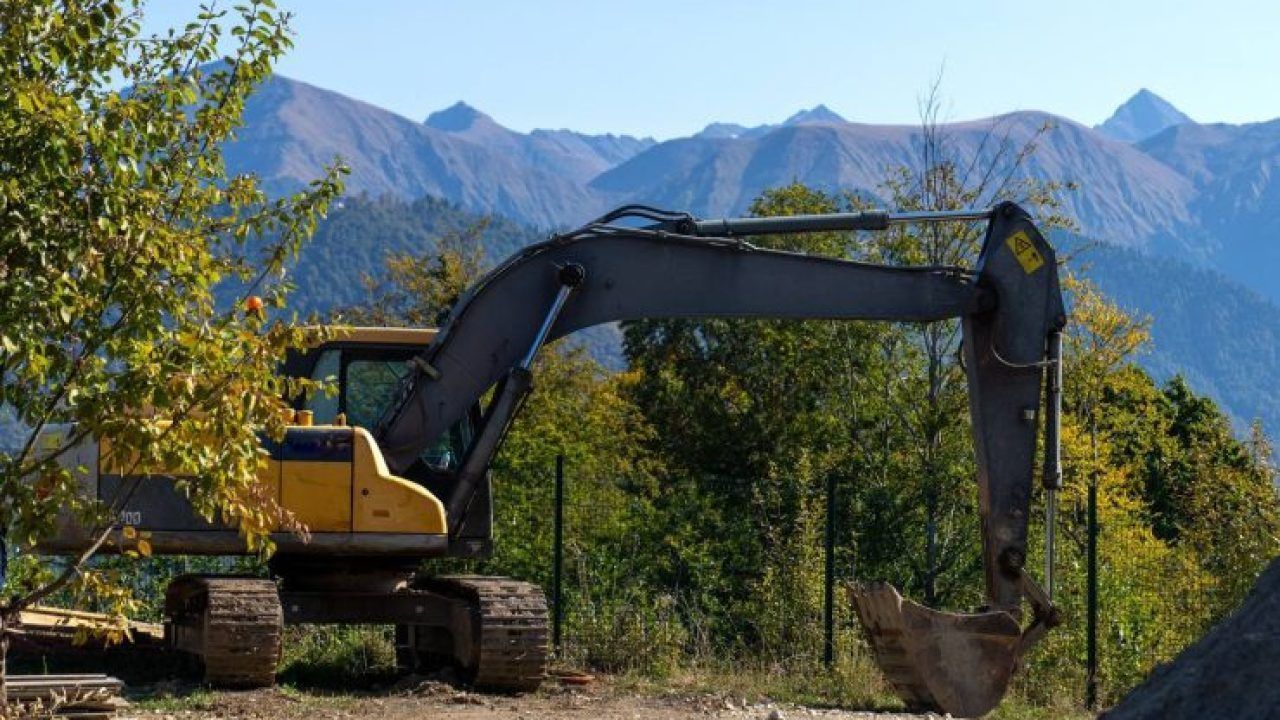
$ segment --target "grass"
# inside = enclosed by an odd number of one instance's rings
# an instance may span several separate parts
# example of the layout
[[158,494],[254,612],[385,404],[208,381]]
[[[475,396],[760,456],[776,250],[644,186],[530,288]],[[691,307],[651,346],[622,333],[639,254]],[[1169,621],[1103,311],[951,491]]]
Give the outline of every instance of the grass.
[[350,688],[367,689],[395,682],[397,675],[392,630],[389,626],[352,626],[322,625],[318,626],[296,626],[287,628],[284,643],[285,651],[280,673],[282,683],[303,688]]
[[178,689],[173,692],[163,691],[129,697],[131,704],[137,709],[166,712],[197,711],[215,710],[217,706],[216,693],[200,686],[187,689]]
[[[816,708],[885,712],[902,712],[905,706],[883,681],[878,671],[866,662],[838,666],[832,670],[819,667],[806,670],[786,669],[753,663],[741,663],[689,668],[661,680],[633,673],[614,678],[614,685],[623,691],[658,696],[703,694],[724,697],[740,705],[773,702]],[[1068,705],[1048,706],[1031,704],[1014,691],[987,717],[993,720],[1084,720],[1093,718],[1094,714],[1082,708]]]
[[1083,720],[1095,718],[1095,714],[1079,707],[1051,707],[1030,705],[1024,700],[1016,695],[1010,695],[987,717],[993,720]]
[[706,663],[676,671],[662,679],[640,674],[627,674],[616,677],[613,682],[621,690],[653,695],[700,694],[722,696],[740,703],[782,702],[810,707],[887,711],[902,710],[902,704],[887,687],[877,672],[859,662],[842,664],[831,670],[818,666],[803,668],[789,667],[752,662]]
[[[862,650],[844,647],[834,668],[829,669],[810,658],[790,658],[775,662],[763,660],[704,660],[683,664],[657,674],[639,668],[606,676],[598,688],[653,697],[706,696],[729,699],[736,704],[780,703],[816,708],[889,712],[903,710],[903,705],[885,682],[871,659]],[[302,708],[356,709],[362,702],[386,692],[397,680],[390,629],[370,626],[307,626],[290,629],[277,693]],[[217,695],[196,685],[166,682],[157,684],[150,692],[131,698],[139,709],[165,712],[218,710]],[[1067,702],[1048,705],[1030,702],[1015,688],[990,718],[994,720],[1083,720],[1094,715]]]
[[[378,688],[393,684],[397,678],[390,628],[371,626],[300,626],[286,628],[285,649],[275,693],[297,705],[351,710]],[[192,682],[181,683],[167,680],[143,689],[129,698],[139,709],[165,712],[219,710],[218,694]]]
[[[167,691],[137,695],[128,695],[132,708],[143,711],[171,713],[182,712],[219,712],[225,710],[224,692],[193,685],[189,687],[179,688],[172,692]],[[269,691],[303,708],[310,708],[355,711],[369,696],[359,691],[342,688],[325,692],[316,688],[300,688],[289,685],[280,685]]]

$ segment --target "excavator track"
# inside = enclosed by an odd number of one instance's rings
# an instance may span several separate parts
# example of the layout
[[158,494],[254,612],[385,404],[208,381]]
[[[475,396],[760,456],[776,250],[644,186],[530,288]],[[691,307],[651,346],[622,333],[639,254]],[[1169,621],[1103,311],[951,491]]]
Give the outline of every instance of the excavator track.
[[[474,686],[504,691],[525,692],[536,690],[545,678],[549,652],[548,611],[545,596],[539,586],[502,577],[458,576],[423,577],[414,582],[414,589],[430,591],[463,602],[469,617],[458,619],[450,630],[453,640],[453,656]],[[419,653],[432,651],[419,647]]]
[[243,688],[268,687],[274,684],[277,666],[281,658],[283,615],[277,588],[273,581],[259,578],[226,576],[182,576],[171,582],[166,595],[166,613],[174,647],[196,657],[202,665],[204,682],[214,686]]

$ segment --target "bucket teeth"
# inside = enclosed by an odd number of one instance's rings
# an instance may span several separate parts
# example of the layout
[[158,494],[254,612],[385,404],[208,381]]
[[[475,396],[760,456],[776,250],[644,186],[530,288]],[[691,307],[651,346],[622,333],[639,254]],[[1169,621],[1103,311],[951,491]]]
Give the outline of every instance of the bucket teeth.
[[938,711],[960,717],[978,717],[990,711],[1002,699],[1016,665],[1021,629],[1009,612],[997,611],[970,615],[938,612],[904,599],[890,584],[878,583],[852,587],[851,596],[878,665],[895,691],[911,709]]

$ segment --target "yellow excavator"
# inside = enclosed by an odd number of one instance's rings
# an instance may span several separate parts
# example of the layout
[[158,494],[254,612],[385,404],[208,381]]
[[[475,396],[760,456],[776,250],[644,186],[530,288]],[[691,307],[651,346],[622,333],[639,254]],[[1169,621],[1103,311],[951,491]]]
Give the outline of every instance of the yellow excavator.
[[[270,578],[189,575],[172,579],[165,598],[165,637],[173,647],[196,657],[213,685],[261,686],[273,683],[285,623],[395,624],[398,661],[407,667],[453,663],[476,685],[509,690],[536,689],[545,675],[548,654],[547,603],[537,586],[507,578],[434,576],[420,570],[427,558],[483,558],[492,552],[491,462],[531,386],[533,361],[544,343],[588,326],[643,318],[728,317],[930,322],[960,319],[979,492],[987,606],[975,616],[943,613],[913,604],[887,585],[853,587],[853,599],[875,654],[889,681],[910,705],[963,715],[982,715],[999,702],[1024,652],[1060,619],[1050,599],[1026,568],[1028,522],[1039,435],[1044,432],[1043,476],[1049,514],[1061,479],[1058,451],[1062,333],[1066,320],[1054,252],[1024,210],[1010,202],[979,210],[904,213],[872,212],[708,220],[642,206],[624,206],[578,229],[526,248],[496,267],[462,297],[441,329],[353,328],[320,346],[289,355],[282,371],[294,377],[337,378],[338,393],[294,400],[294,420],[280,442],[266,441],[261,482],[310,529],[307,537],[278,532]],[[235,529],[201,520],[169,475],[125,475],[105,439],[87,440],[59,460],[79,474],[84,491],[106,500],[125,497],[111,548],[120,550],[142,531],[156,554],[234,554],[248,552]],[[758,248],[751,236],[828,231],[881,231],[897,224],[986,221],[985,241],[974,267],[888,266]],[[69,520],[40,550],[50,553],[76,553],[89,541],[86,532]]]

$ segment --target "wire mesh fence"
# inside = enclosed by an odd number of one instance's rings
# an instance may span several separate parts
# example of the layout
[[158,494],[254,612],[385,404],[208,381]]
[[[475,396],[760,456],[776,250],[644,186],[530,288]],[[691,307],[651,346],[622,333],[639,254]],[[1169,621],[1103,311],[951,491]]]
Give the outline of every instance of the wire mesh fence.
[[818,484],[802,497],[781,497],[756,479],[700,478],[693,487],[671,492],[660,503],[646,497],[646,491],[618,486],[614,480],[580,476],[561,463],[543,512],[531,512],[521,531],[545,546],[550,560],[532,574],[545,585],[553,611],[553,637],[561,658],[609,670],[660,670],[693,664],[750,664],[775,669],[868,668],[869,654],[848,590],[855,581],[886,580],[904,589],[919,586],[921,573],[907,564],[895,575],[861,573],[854,528],[841,520],[850,511],[834,478]]
[[[750,656],[785,666],[810,666],[835,657],[839,636],[850,628],[851,610],[838,585],[849,578],[828,555],[822,526],[805,534],[818,542],[788,567],[773,561],[777,544],[796,545],[793,540],[755,532],[761,525],[752,519],[725,517],[707,497],[751,498],[753,490],[749,483],[722,479],[701,484],[699,505],[656,509],[644,501],[620,507],[615,501],[627,497],[608,482],[570,474],[557,481],[550,511],[552,554],[548,591],[553,608],[554,634],[562,656],[609,669],[659,669],[684,664]],[[748,507],[750,502],[732,502],[729,507]],[[824,582],[830,568],[831,582]]]
[[[639,499],[647,493],[606,479],[577,476],[561,462],[546,495],[544,510],[530,514],[531,536],[545,550],[533,575],[543,582],[553,609],[555,646],[561,659],[602,669],[650,671],[702,664],[751,664],[785,671],[851,668],[875,674],[847,588],[854,582],[885,579],[916,600],[968,612],[981,605],[982,574],[975,533],[962,539],[976,546],[952,558],[945,538],[924,539],[939,566],[931,569],[919,561],[888,565],[874,560],[876,548],[849,519],[855,511],[834,480],[814,487],[807,497],[778,498],[762,491],[759,481],[718,478],[698,480],[697,492],[676,493],[661,504]],[[1239,601],[1240,588],[1228,588],[1161,543],[1126,543],[1126,528],[1110,527],[1080,507],[1078,532],[1063,532],[1058,569],[1058,601],[1068,618],[1029,658],[1018,687],[1031,701],[1109,705],[1197,638]],[[900,556],[916,556],[919,543],[903,541]],[[1090,563],[1090,537],[1097,545]]]

